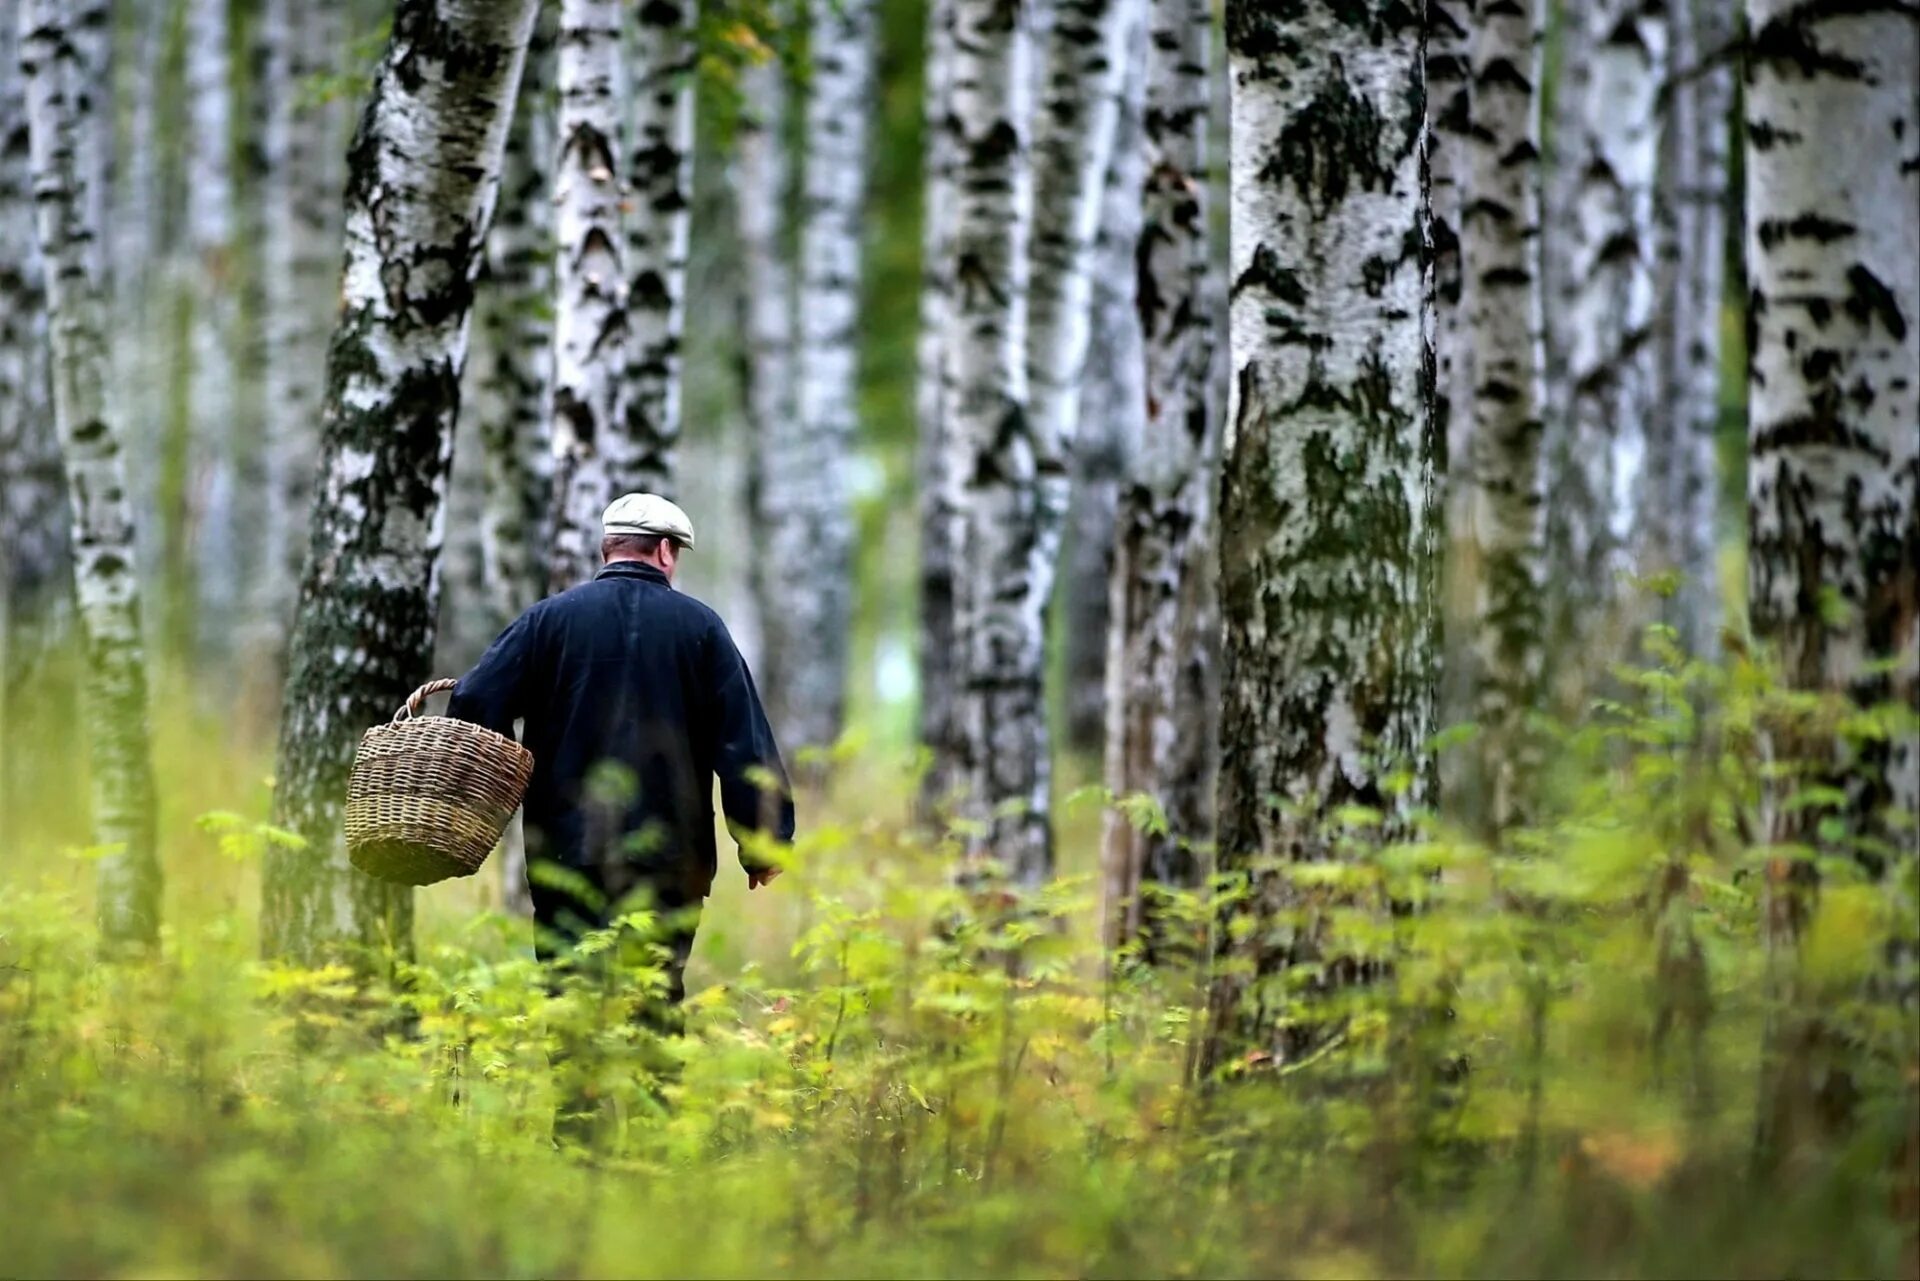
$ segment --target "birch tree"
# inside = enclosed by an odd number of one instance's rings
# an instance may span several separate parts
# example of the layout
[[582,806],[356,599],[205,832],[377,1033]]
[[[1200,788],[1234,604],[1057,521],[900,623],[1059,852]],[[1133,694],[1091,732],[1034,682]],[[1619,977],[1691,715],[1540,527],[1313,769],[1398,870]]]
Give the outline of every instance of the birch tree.
[[70,581],[60,456],[48,412],[45,293],[35,229],[25,85],[17,73],[21,0],[0,0],[0,81],[0,829],[0,848],[14,848],[7,817],[19,814],[32,753],[27,749],[31,709],[45,698],[34,686],[36,670],[54,645],[65,582]]
[[[768,50],[760,60],[748,63],[740,72],[741,111],[735,140],[732,182],[740,256],[739,311],[744,401],[751,446],[746,459],[747,512],[753,547],[767,549],[775,538],[762,487],[769,481],[768,455],[781,433],[789,430],[794,414],[794,351],[795,302],[790,240],[793,176],[789,140],[793,87],[790,69],[779,55]],[[756,629],[765,634],[771,619],[788,606],[789,584],[772,567],[766,554],[747,558]],[[761,644],[757,663],[769,698],[776,697],[780,680],[772,673],[776,648]]]
[[1051,595],[1070,498],[1090,330],[1093,266],[1128,59],[1128,39],[1140,21],[1145,0],[1056,0],[1044,41],[1034,46],[1045,53],[1033,122],[1034,176],[1029,309],[1028,370],[1038,486],[1034,557],[1041,565],[1035,590]]
[[95,844],[99,847],[97,903],[101,933],[107,946],[151,946],[158,940],[161,876],[155,845],[155,795],[149,752],[147,686],[132,506],[128,500],[118,432],[106,410],[106,292],[100,190],[107,166],[98,114],[104,109],[106,5],[103,0],[23,0],[21,47],[38,249],[44,266],[54,416],[69,490],[74,584],[87,661],[84,682]]
[[1120,487],[1145,428],[1144,352],[1139,313],[1136,255],[1140,239],[1146,151],[1142,137],[1147,53],[1147,4],[1130,5],[1123,73],[1091,271],[1089,343],[1081,380],[1079,432],[1072,455],[1073,477],[1058,608],[1063,614],[1065,733],[1072,748],[1101,751],[1106,741],[1110,595]]
[[[1419,14],[1400,4],[1307,3],[1286,19],[1253,0],[1233,0],[1225,11],[1231,96],[1231,394],[1223,444],[1220,550],[1224,653],[1219,800],[1219,868],[1251,878],[1255,862],[1330,860],[1325,821],[1345,805],[1380,810],[1387,834],[1403,830],[1398,816],[1427,797],[1422,751],[1432,723],[1433,451],[1425,365],[1429,357],[1423,146],[1425,111]],[[1229,969],[1216,983],[1211,1058],[1227,1044],[1261,1046],[1282,1066],[1314,1048],[1309,1027],[1279,1020],[1280,972],[1299,962],[1326,966],[1310,989],[1357,976],[1357,962],[1318,952],[1322,929],[1309,921],[1277,948],[1255,927],[1250,982]],[[1263,919],[1297,902],[1284,878],[1263,872],[1234,911]],[[1391,772],[1412,765],[1414,783],[1403,791],[1390,785]]]
[[955,0],[947,115],[954,156],[953,212],[944,255],[950,263],[941,412],[947,455],[944,466],[957,511],[953,584],[956,681],[952,711],[952,775],[964,815],[975,822],[970,852],[996,856],[1017,881],[1036,884],[1051,870],[1050,767],[1044,712],[1042,614],[1053,570],[1040,531],[1042,459],[1049,457],[1037,416],[1029,413],[1027,303],[1032,185],[1030,154],[1032,51],[1025,6],[988,0]]
[[304,838],[304,849],[274,849],[264,867],[262,933],[267,955],[314,958],[345,944],[406,948],[411,928],[411,893],[364,877],[347,864],[340,826],[346,781],[358,737],[366,726],[386,717],[426,674],[437,604],[446,476],[473,290],[537,0],[398,0],[391,36],[348,158],[342,308],[328,360],[320,477],[290,654],[274,811],[277,823]]
[[614,495],[641,471],[645,443],[630,436],[621,401],[629,335],[626,268],[619,175],[622,70],[621,5],[618,0],[561,0],[558,50],[559,151],[554,180],[555,229],[558,256],[555,277],[551,419],[555,515],[547,590],[559,592],[592,575],[598,565],[601,514]]
[[1120,497],[1113,573],[1107,783],[1116,795],[1144,793],[1155,798],[1165,818],[1164,830],[1150,830],[1114,813],[1107,820],[1104,856],[1109,934],[1114,943],[1144,931],[1150,953],[1165,942],[1142,894],[1143,886],[1197,887],[1204,865],[1195,847],[1211,836],[1216,739],[1212,579],[1214,501],[1211,489],[1219,407],[1213,389],[1215,308],[1210,287],[1207,137],[1210,117],[1209,46],[1213,35],[1209,0],[1156,0],[1151,11],[1144,122],[1146,166],[1139,262],[1139,313],[1143,330],[1146,421]]
[[277,673],[299,583],[320,415],[326,343],[339,272],[341,236],[339,196],[345,140],[339,107],[312,94],[313,81],[336,71],[336,51],[346,35],[336,6],[292,0],[265,0],[260,16],[266,118],[263,133],[263,271],[265,343],[264,542],[252,610],[259,654]]
[[531,41],[504,160],[500,204],[488,241],[487,283],[479,307],[482,356],[476,384],[484,399],[479,425],[484,493],[481,539],[488,620],[493,629],[503,627],[541,596],[545,583],[544,548],[553,492],[549,414],[553,352],[551,305],[556,251],[552,196],[556,153],[557,6],[543,4]]
[[956,478],[949,472],[950,454],[945,368],[955,284],[951,244],[960,139],[951,100],[958,0],[929,0],[925,57],[921,291],[916,349],[917,490],[919,497],[919,739],[927,759],[918,808],[930,813],[947,799],[954,783],[953,754],[960,665],[955,647],[955,581],[959,533]]
[[232,89],[228,0],[188,0],[185,18],[185,89],[188,117],[184,164],[186,248],[183,285],[191,315],[188,393],[193,462],[191,472],[195,599],[197,607],[192,639],[201,653],[218,654],[226,649],[235,625],[242,577],[234,479],[237,444],[236,390],[239,286],[233,252],[234,186],[230,144]]
[[1672,51],[1658,186],[1661,245],[1655,429],[1659,434],[1659,493],[1651,507],[1650,545],[1655,564],[1679,572],[1683,585],[1668,598],[1667,621],[1676,626],[1689,652],[1709,650],[1720,615],[1717,521],[1719,478],[1716,443],[1720,416],[1721,342],[1733,71],[1723,52],[1736,30],[1732,0],[1672,0],[1669,11]]
[[681,343],[686,309],[686,273],[692,188],[696,0],[653,0],[632,10],[627,68],[631,83],[626,137],[632,209],[626,220],[625,267],[629,278],[623,449],[632,449],[631,466],[613,477],[616,491],[646,490],[671,496],[675,488],[675,453],[681,429]]
[[1481,0],[1470,42],[1471,107],[1465,168],[1469,193],[1459,230],[1463,277],[1469,428],[1459,487],[1471,495],[1471,534],[1477,566],[1473,615],[1477,693],[1473,715],[1484,731],[1480,785],[1490,791],[1488,817],[1498,826],[1514,817],[1528,756],[1520,732],[1534,702],[1543,659],[1541,596],[1544,588],[1544,324],[1540,252],[1540,153],[1537,97],[1544,13],[1538,0]]
[[[1920,711],[1920,530],[1920,275],[1920,21],[1905,6],[1749,0],[1746,187],[1749,351],[1749,606],[1755,633],[1773,646],[1790,686]],[[1763,1156],[1789,1159],[1822,1138],[1848,1108],[1849,1083],[1826,1060],[1837,1036],[1822,1023],[1822,1008],[1847,995],[1799,966],[1796,953],[1813,910],[1817,862],[1783,855],[1769,873],[1767,919],[1782,1004],[1769,1031],[1761,1125]],[[1774,839],[1811,845],[1830,859],[1852,857],[1898,884],[1894,861],[1912,860],[1913,822],[1920,814],[1920,759],[1910,722],[1881,739],[1842,744],[1776,738],[1775,754],[1815,764],[1823,780],[1844,789],[1840,840],[1816,829],[1817,809],[1774,808]]]
[[806,148],[800,205],[797,326],[794,331],[794,412],[774,420],[760,459],[759,501],[769,541],[761,550],[769,574],[782,585],[782,604],[763,613],[761,621],[768,685],[777,736],[789,747],[831,747],[843,729],[855,552],[846,467],[858,435],[857,397],[863,214],[869,163],[869,116],[874,93],[875,9],[872,0],[811,0],[811,58],[804,128]]
[[1648,481],[1648,424],[1653,411],[1655,259],[1654,194],[1659,146],[1658,97],[1667,65],[1667,29],[1663,0],[1595,0],[1567,18],[1582,23],[1583,72],[1568,89],[1579,94],[1565,146],[1574,183],[1566,216],[1568,268],[1567,322],[1568,450],[1552,509],[1565,524],[1566,562],[1555,575],[1559,600],[1553,635],[1561,641],[1592,637],[1592,627],[1619,621],[1608,614],[1623,598],[1621,575],[1643,568]]

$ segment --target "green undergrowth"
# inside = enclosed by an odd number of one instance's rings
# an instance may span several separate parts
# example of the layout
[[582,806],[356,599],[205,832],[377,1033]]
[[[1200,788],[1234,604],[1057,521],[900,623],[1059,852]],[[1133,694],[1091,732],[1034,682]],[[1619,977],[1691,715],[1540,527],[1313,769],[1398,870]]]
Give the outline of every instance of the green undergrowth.
[[[534,963],[525,924],[489,909],[486,878],[424,893],[416,953],[312,970],[260,963],[252,918],[261,778],[161,754],[169,803],[169,921],[161,954],[139,963],[96,960],[82,851],[43,835],[0,874],[0,1273],[40,1275],[762,1275],[849,1276],[1889,1275],[1914,1272],[1912,1110],[1920,1059],[1902,968],[1916,940],[1913,858],[1860,830],[1844,789],[1768,761],[1757,736],[1783,718],[1845,741],[1877,742],[1909,728],[1894,709],[1856,709],[1780,694],[1749,663],[1692,663],[1654,632],[1648,658],[1572,729],[1540,727],[1547,763],[1529,799],[1534,822],[1489,843],[1430,813],[1383,845],[1380,813],[1337,815],[1338,863],[1263,871],[1286,889],[1269,929],[1314,947],[1277,972],[1248,962],[1261,937],[1217,938],[1209,968],[1099,953],[1095,867],[1100,805],[1083,796],[1064,817],[1061,881],[1034,896],[952,879],[954,844],[914,833],[901,817],[907,773],[850,759],[835,799],[814,803],[789,876],[751,896],[724,870],[691,972],[687,1035],[663,1040],[632,1017],[658,985],[638,910],[558,970]],[[1844,1130],[1778,1164],[1756,1162],[1767,1025],[1812,1005],[1833,1031],[1822,1070],[1846,1075],[1856,1100]],[[1211,976],[1243,971],[1255,995],[1317,1047],[1288,1063],[1259,1046],[1233,1046],[1200,1074]],[[1797,949],[1767,951],[1765,886],[1782,861],[1817,865],[1822,883]],[[1229,879],[1164,901],[1169,928],[1205,926],[1242,887]],[[554,1109],[589,1097],[600,1114],[585,1151],[553,1146]],[[1753,826],[1764,787],[1812,834],[1799,845],[1768,844]],[[1157,822],[1156,807],[1123,797],[1130,821]]]

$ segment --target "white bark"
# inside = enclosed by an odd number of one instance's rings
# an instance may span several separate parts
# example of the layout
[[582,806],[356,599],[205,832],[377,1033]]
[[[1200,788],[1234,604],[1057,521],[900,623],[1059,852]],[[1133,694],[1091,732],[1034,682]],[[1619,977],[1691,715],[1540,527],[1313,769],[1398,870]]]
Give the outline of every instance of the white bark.
[[1024,7],[990,0],[956,0],[948,111],[955,147],[954,211],[947,251],[952,281],[944,363],[943,425],[946,433],[948,480],[957,499],[954,634],[958,669],[951,750],[961,812],[976,824],[969,853],[996,857],[1019,883],[1036,884],[1051,872],[1050,765],[1043,698],[1044,608],[1052,576],[1051,550],[1041,542],[1042,468],[1064,464],[1029,409],[1027,306],[1032,189],[1029,159],[1031,48]]
[[1460,229],[1467,358],[1470,382],[1468,445],[1456,475],[1460,488],[1470,495],[1473,559],[1476,565],[1474,607],[1475,718],[1484,732],[1480,786],[1488,792],[1488,817],[1497,826],[1513,820],[1529,758],[1521,731],[1534,704],[1543,660],[1541,595],[1544,587],[1545,524],[1543,456],[1545,378],[1544,325],[1540,248],[1539,84],[1543,19],[1539,0],[1482,0],[1470,43],[1471,101],[1466,170],[1469,195]]
[[631,83],[626,139],[631,160],[625,177],[632,187],[626,246],[628,336],[622,456],[611,475],[615,491],[644,490],[672,496],[676,487],[675,453],[681,430],[681,347],[686,305],[686,274],[692,195],[696,0],[652,0],[634,10],[627,70]]
[[22,12],[21,49],[30,137],[30,171],[37,216],[37,239],[45,270],[54,416],[70,491],[74,582],[87,656],[85,687],[95,840],[106,852],[99,862],[97,903],[102,934],[109,945],[152,945],[158,935],[161,876],[155,847],[153,782],[149,755],[147,691],[132,507],[127,498],[119,437],[106,409],[106,303],[99,191],[106,171],[98,115],[104,108],[104,36],[108,15],[105,0],[27,0]]
[[[1776,986],[1765,1046],[1759,1141],[1766,1162],[1827,1155],[1851,1109],[1851,1084],[1829,1059],[1843,1033],[1828,1020],[1833,1001],[1858,1001],[1861,989],[1800,965],[1797,955],[1823,863],[1852,857],[1896,894],[1909,893],[1920,800],[1920,610],[1920,272],[1920,18],[1910,6],[1826,0],[1748,0],[1750,41],[1746,98],[1746,248],[1749,328],[1749,606],[1755,634],[1772,647],[1792,688],[1841,694],[1866,705],[1901,704],[1909,719],[1881,740],[1832,741],[1778,730],[1771,751],[1845,792],[1840,840],[1828,837],[1818,811],[1772,806],[1773,839],[1812,848],[1822,859],[1781,857],[1769,877],[1764,915],[1776,959],[1769,976]],[[1888,949],[1894,972],[1884,987],[1911,1003],[1913,955]]]
[[307,849],[271,853],[263,877],[263,946],[268,955],[312,958],[346,945],[408,947],[412,898],[406,889],[371,881],[348,866],[338,825],[356,740],[367,725],[385,719],[427,672],[437,603],[446,481],[472,298],[537,0],[399,0],[388,47],[348,158],[342,312],[330,347],[321,472],[290,655],[275,806],[276,821],[306,838]]
[[1609,607],[1628,597],[1620,577],[1644,569],[1646,510],[1649,504],[1648,425],[1653,413],[1655,264],[1654,192],[1659,148],[1658,96],[1667,65],[1667,31],[1662,0],[1597,0],[1581,7],[1584,77],[1568,88],[1580,91],[1574,135],[1564,140],[1577,181],[1569,211],[1567,323],[1570,451],[1553,514],[1567,523],[1568,564],[1556,575],[1565,610],[1554,634],[1563,641],[1582,636],[1593,643],[1592,627],[1609,621]]
[[1068,502],[1090,320],[1091,271],[1127,58],[1126,40],[1139,11],[1140,0],[1056,0],[1050,29],[1035,47],[1045,50],[1043,85],[1033,116],[1033,195],[1028,330],[1029,406],[1038,483],[1034,557],[1039,573],[1035,588],[1045,596],[1051,589]]
[[863,215],[869,160],[869,117],[874,99],[875,9],[872,0],[811,0],[811,71],[805,115],[806,152],[800,208],[794,414],[773,423],[761,461],[760,503],[771,541],[761,550],[784,595],[783,606],[762,614],[763,659],[777,736],[789,748],[832,746],[843,730],[855,551],[846,469],[858,438],[857,398]]
[[1108,654],[1111,630],[1109,605],[1120,488],[1144,428],[1145,408],[1143,339],[1138,308],[1137,253],[1140,238],[1145,160],[1143,125],[1147,52],[1147,4],[1131,5],[1122,82],[1092,268],[1088,348],[1081,381],[1080,428],[1073,454],[1074,476],[1056,608],[1063,612],[1065,735],[1072,748],[1101,752],[1106,742]]
[[[1401,4],[1307,3],[1285,20],[1254,0],[1233,0],[1225,13],[1231,77],[1231,398],[1223,444],[1220,551],[1224,653],[1218,866],[1247,876],[1258,859],[1330,859],[1327,819],[1343,805],[1367,805],[1385,814],[1385,835],[1403,831],[1406,811],[1430,798],[1424,746],[1432,727],[1434,661],[1431,626],[1435,512],[1429,382],[1431,282],[1425,259],[1424,104],[1420,17]],[[1232,976],[1215,988],[1216,1045],[1259,1044],[1283,1064],[1312,1048],[1310,1027],[1286,1024]],[[1325,985],[1355,972],[1352,962],[1318,954],[1311,926],[1280,950],[1260,943],[1251,958],[1259,974],[1316,959],[1326,964]],[[1265,918],[1292,902],[1285,879],[1262,876],[1238,911]],[[1412,768],[1413,784],[1400,793],[1385,785],[1391,770]]]
[[921,293],[916,352],[917,490],[919,497],[919,740],[929,759],[918,805],[929,813],[945,801],[953,785],[953,747],[959,667],[954,641],[958,523],[956,478],[949,472],[950,451],[945,390],[945,365],[955,284],[951,244],[960,142],[951,109],[957,0],[929,0],[925,59]]
[[557,6],[543,5],[529,50],[503,164],[501,203],[489,236],[487,278],[478,307],[480,333],[475,384],[482,398],[477,433],[482,454],[483,505],[480,526],[484,612],[489,634],[497,632],[542,595],[546,580],[547,527],[554,500],[549,422],[554,343],[552,315],[555,239],[552,196],[557,148]]
[[1726,253],[1726,217],[1733,69],[1723,50],[1736,28],[1733,0],[1671,0],[1672,55],[1659,184],[1662,245],[1657,357],[1659,385],[1654,423],[1660,443],[1659,495],[1651,510],[1650,548],[1656,566],[1677,571],[1683,582],[1667,604],[1667,617],[1690,652],[1710,652],[1720,619],[1721,594],[1717,510],[1720,484],[1716,442],[1720,417],[1721,333]]
[[1218,725],[1214,680],[1216,616],[1213,597],[1214,509],[1212,486],[1220,407],[1213,387],[1216,341],[1208,214],[1209,46],[1213,37],[1208,0],[1158,0],[1152,7],[1144,116],[1147,165],[1142,232],[1137,254],[1144,349],[1145,424],[1121,496],[1113,573],[1107,784],[1118,795],[1143,792],[1156,798],[1167,821],[1165,835],[1143,832],[1121,815],[1109,815],[1105,834],[1106,916],[1111,942],[1145,932],[1150,951],[1164,941],[1141,887],[1195,888],[1205,868],[1198,848],[1211,839]]
[[313,99],[310,87],[316,77],[333,73],[345,29],[335,7],[294,0],[266,0],[261,12],[265,119],[262,192],[265,355],[263,375],[265,522],[262,565],[251,613],[260,653],[278,671],[306,548],[305,533],[318,440],[327,338],[337,298],[341,248],[340,204],[345,133],[338,105]]
[[0,99],[0,849],[18,848],[8,820],[18,815],[31,771],[31,721],[34,708],[46,706],[45,691],[34,688],[36,673],[57,642],[60,606],[68,597],[67,524],[59,451],[48,406],[45,294],[35,228],[24,81],[17,72],[20,0],[0,0]]
[[616,0],[561,0],[558,49],[559,151],[554,183],[556,256],[551,421],[555,515],[547,588],[555,593],[586,579],[598,568],[602,510],[636,475],[643,447],[627,435],[622,399],[630,338],[620,180],[621,4]]
[[191,307],[190,365],[188,407],[193,445],[190,501],[196,593],[195,640],[202,653],[217,655],[230,651],[242,580],[236,515],[237,403],[236,392],[239,283],[233,244],[233,176],[231,160],[231,80],[227,0],[188,0],[185,25],[185,83],[188,117],[184,162],[186,203],[185,289]]
[[795,313],[790,220],[793,174],[788,136],[793,86],[789,69],[778,55],[771,55],[742,69],[740,87],[743,105],[735,147],[732,189],[740,253],[739,306],[742,380],[750,445],[745,451],[748,536],[759,553],[748,557],[747,571],[753,600],[753,669],[761,674],[765,695],[776,699],[782,682],[768,664],[768,645],[778,615],[789,603],[788,584],[770,567],[768,554],[774,535],[762,492],[768,478],[767,456],[772,443],[789,428],[795,412],[793,350]]

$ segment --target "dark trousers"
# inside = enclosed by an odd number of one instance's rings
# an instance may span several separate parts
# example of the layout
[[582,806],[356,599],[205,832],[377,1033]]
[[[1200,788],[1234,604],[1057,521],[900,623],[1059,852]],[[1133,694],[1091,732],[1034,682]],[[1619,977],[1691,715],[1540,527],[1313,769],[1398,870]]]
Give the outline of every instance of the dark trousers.
[[[635,1021],[658,1037],[675,1037],[684,1031],[685,970],[694,944],[704,897],[687,892],[679,876],[648,875],[643,869],[623,865],[586,878],[592,894],[584,898],[579,889],[531,882],[536,926],[536,949],[541,961],[574,965],[576,972],[607,966],[646,965],[660,969],[665,984],[657,998],[640,1002],[632,1011]],[[584,1149],[597,1148],[606,1141],[611,1114],[601,1091],[600,1065],[573,1033],[567,1033],[553,1060],[560,1090],[553,1133],[557,1142]],[[639,934],[625,929],[616,944],[588,958],[570,957],[577,942],[592,931],[608,929],[620,915],[643,910],[655,913],[654,928]],[[643,1048],[640,1066],[657,1082],[671,1080],[677,1063],[670,1054]],[[647,1092],[654,1106],[664,1106],[664,1100],[656,1089]],[[556,994],[563,987],[558,972],[551,981]]]

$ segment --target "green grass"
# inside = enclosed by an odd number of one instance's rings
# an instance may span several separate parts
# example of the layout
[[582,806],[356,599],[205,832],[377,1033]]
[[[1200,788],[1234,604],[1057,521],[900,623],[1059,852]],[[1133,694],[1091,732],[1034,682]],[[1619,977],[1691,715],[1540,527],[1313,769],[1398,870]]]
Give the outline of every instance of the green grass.
[[[208,810],[264,814],[267,760],[167,682],[159,734],[169,884],[165,946],[150,962],[97,962],[72,796],[47,787],[13,815],[0,895],[0,1252],[6,1273],[65,1275],[1285,1275],[1890,1275],[1920,1267],[1899,1197],[1912,1195],[1914,1052],[1910,1020],[1875,989],[1886,942],[1914,939],[1911,861],[1878,883],[1833,849],[1815,851],[1828,881],[1798,964],[1803,990],[1845,1034],[1836,1060],[1861,1090],[1853,1128],[1766,1178],[1752,1164],[1764,1022],[1781,1013],[1761,939],[1760,869],[1779,852],[1753,848],[1735,823],[1759,786],[1749,730],[1791,703],[1749,668],[1692,664],[1658,647],[1616,705],[1556,735],[1535,826],[1492,849],[1426,817],[1410,840],[1379,849],[1367,813],[1341,816],[1350,862],[1269,873],[1293,884],[1295,908],[1273,919],[1331,956],[1371,960],[1385,977],[1363,986],[1316,991],[1311,964],[1249,980],[1270,1006],[1321,1032],[1325,1050],[1297,1065],[1237,1053],[1217,1079],[1194,1081],[1191,1050],[1206,1021],[1199,975],[1103,962],[1094,941],[1096,804],[1066,808],[1061,884],[1014,905],[952,886],[952,851],[906,829],[906,772],[883,760],[847,761],[836,797],[813,799],[792,874],[750,897],[736,868],[723,868],[691,970],[690,1035],[664,1047],[627,1019],[654,976],[644,963],[552,977],[531,962],[525,925],[488,912],[492,874],[423,892],[415,958],[366,958],[371,971],[279,969],[256,960],[254,843],[193,821]],[[554,1150],[548,1138],[559,1079],[598,1091],[612,1118],[592,1159]],[[1177,919],[1210,920],[1219,904],[1195,895],[1169,904]]]

